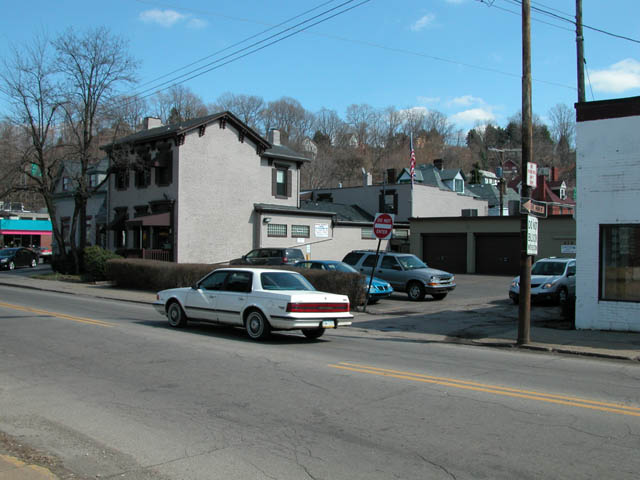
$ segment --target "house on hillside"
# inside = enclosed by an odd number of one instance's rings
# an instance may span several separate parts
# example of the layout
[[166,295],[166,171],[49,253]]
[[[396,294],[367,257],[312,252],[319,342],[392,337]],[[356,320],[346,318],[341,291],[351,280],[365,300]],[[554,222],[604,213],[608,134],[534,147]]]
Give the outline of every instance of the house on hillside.
[[[428,185],[452,191],[461,194],[465,194],[465,185],[466,177],[461,169],[443,169],[443,159],[437,159],[431,164],[421,164],[416,166],[414,174],[414,184]],[[402,184],[411,183],[411,176],[408,168],[404,168],[397,178],[397,183]]]
[[497,216],[520,215],[519,209],[520,197],[518,193],[514,190],[505,186],[504,192],[501,195],[500,186],[492,184],[467,184],[466,189],[478,197],[487,201],[488,205],[488,216]]
[[[555,215],[570,215],[574,213],[575,209],[575,201],[569,197],[567,190],[568,190],[566,181],[560,179],[559,170],[555,167],[539,167],[536,183],[536,187],[531,193],[531,199],[541,205],[545,206],[546,216]],[[517,176],[507,183],[507,187],[519,192],[522,180],[520,176]]]
[[640,332],[640,213],[638,209],[640,196],[640,97],[618,99],[580,103],[576,104],[577,115],[576,138],[577,164],[577,257],[576,292],[576,328],[629,331]]
[[[407,223],[411,217],[431,217],[452,216],[456,217],[470,215],[486,216],[488,212],[488,205],[486,200],[480,199],[468,192],[454,192],[445,182],[455,188],[455,181],[463,179],[458,169],[444,180],[440,176],[434,169],[424,169],[425,176],[420,177],[423,181],[413,185],[402,180],[402,173],[396,183],[373,184],[371,175],[367,173],[363,174],[363,185],[354,187],[317,189],[308,193],[308,198],[314,201],[331,202],[349,205],[356,205],[371,215],[379,212],[394,213],[396,222]],[[457,188],[464,189],[464,183]],[[390,174],[388,178],[393,178],[394,174]]]

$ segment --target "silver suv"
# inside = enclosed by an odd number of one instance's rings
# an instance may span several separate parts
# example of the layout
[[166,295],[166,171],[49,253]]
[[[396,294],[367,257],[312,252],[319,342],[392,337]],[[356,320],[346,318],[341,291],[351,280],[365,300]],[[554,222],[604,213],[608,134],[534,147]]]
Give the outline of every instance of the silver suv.
[[431,268],[414,255],[401,253],[387,252],[380,252],[377,265],[375,263],[376,255],[375,251],[365,250],[357,250],[349,253],[344,257],[343,262],[351,265],[359,271],[369,276],[373,268],[375,277],[383,279],[390,283],[394,290],[407,292],[409,299],[416,301],[422,300],[427,293],[437,300],[444,299],[449,292],[455,289],[454,275],[443,271]]
[[[533,265],[531,272],[531,300],[550,300],[556,303],[563,303],[567,301],[570,295],[575,296],[575,286],[576,260],[572,258],[561,258],[551,257],[539,260]],[[519,303],[519,284],[520,277],[516,277],[512,281],[509,292],[509,296],[515,304]]]

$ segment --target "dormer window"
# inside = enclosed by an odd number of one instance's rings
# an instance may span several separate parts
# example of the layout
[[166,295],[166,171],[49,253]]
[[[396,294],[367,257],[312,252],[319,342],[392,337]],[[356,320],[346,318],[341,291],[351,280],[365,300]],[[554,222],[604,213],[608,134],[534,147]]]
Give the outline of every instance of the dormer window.
[[560,188],[560,199],[565,200],[566,198],[566,189],[564,186]]
[[464,193],[464,181],[461,179],[455,179],[454,182],[454,191],[460,193]]

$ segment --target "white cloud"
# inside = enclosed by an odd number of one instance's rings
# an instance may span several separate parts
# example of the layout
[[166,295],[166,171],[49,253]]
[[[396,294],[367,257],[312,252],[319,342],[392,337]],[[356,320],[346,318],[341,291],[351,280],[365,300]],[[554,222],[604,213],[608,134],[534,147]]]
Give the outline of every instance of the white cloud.
[[467,107],[474,105],[485,105],[484,100],[478,97],[475,97],[471,95],[465,95],[463,96],[454,98],[448,102],[448,106]]
[[450,116],[450,120],[456,123],[466,125],[475,125],[479,123],[484,123],[491,122],[495,121],[496,117],[490,109],[479,108],[475,108],[462,111]]
[[601,92],[614,93],[621,93],[636,88],[640,88],[640,62],[634,59],[627,58],[610,66],[608,69],[592,71],[589,76],[594,90]]
[[174,10],[168,9],[163,10],[157,9],[153,9],[151,10],[147,10],[139,14],[140,20],[146,23],[159,25],[166,28],[170,28],[179,23],[185,23],[188,28],[195,29],[200,29],[207,26],[207,22],[189,15],[182,14]]
[[164,10],[154,9],[145,11],[140,14],[140,18],[143,22],[148,23],[155,23],[160,25],[164,27],[170,27],[180,21],[184,20],[186,16],[177,12],[173,10]]
[[410,29],[413,31],[419,31],[423,29],[433,22],[435,19],[435,15],[431,14],[427,14],[422,17],[413,24],[411,25]]

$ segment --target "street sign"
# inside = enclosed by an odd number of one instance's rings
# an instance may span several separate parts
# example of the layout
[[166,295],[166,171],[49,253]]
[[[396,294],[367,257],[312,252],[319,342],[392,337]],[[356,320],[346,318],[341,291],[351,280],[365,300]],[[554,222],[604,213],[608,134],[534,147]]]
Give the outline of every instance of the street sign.
[[538,255],[538,218],[532,215],[528,215],[527,220],[527,255]]
[[526,185],[531,187],[535,189],[537,185],[537,164],[536,164],[532,162],[527,162],[527,168]]
[[547,207],[546,202],[539,201],[528,198],[521,198],[521,206],[520,213],[534,215],[534,216],[546,218],[547,214]]
[[386,240],[391,238],[393,227],[393,223],[394,219],[392,214],[384,213],[377,213],[374,220],[374,225],[373,229],[375,237],[381,240]]

